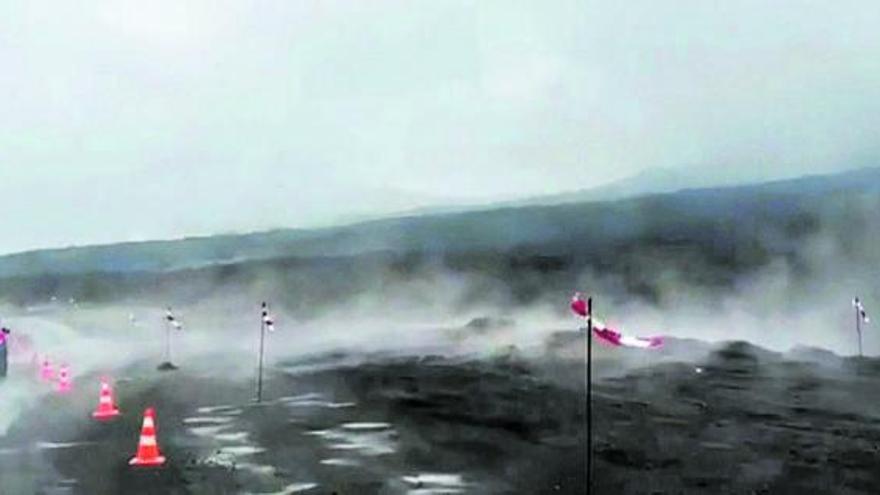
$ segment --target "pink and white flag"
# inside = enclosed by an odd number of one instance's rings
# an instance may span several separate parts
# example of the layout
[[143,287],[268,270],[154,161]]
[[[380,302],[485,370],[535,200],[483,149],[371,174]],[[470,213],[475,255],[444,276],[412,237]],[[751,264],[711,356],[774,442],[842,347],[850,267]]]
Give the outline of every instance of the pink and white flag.
[[589,316],[590,312],[587,301],[583,299],[583,295],[578,291],[573,297],[570,306],[573,312],[577,315],[585,318]]
[[658,336],[645,337],[641,337],[625,335],[614,329],[606,326],[598,320],[594,320],[593,327],[593,335],[600,340],[613,346],[620,346],[650,349],[654,349],[662,347],[664,342],[662,337]]
[[571,302],[571,308],[574,313],[579,316],[592,318],[593,336],[603,342],[610,345],[618,347],[632,347],[648,349],[654,349],[662,347],[664,342],[662,337],[658,336],[644,337],[625,335],[621,332],[606,325],[602,322],[591,315],[591,309],[580,293],[576,293]]

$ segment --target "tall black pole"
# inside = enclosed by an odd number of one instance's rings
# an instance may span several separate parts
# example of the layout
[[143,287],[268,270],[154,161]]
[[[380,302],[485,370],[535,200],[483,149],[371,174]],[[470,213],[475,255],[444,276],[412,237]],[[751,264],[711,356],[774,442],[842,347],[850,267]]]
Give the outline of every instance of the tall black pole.
[[[264,349],[265,327],[266,327],[265,318],[261,317],[260,339],[259,360],[258,372],[257,395],[257,402],[262,402],[263,371]],[[266,303],[263,303],[263,308],[266,308]]]
[[4,378],[7,376],[8,360],[10,341],[7,337],[10,333],[9,329],[0,326],[0,378]]
[[587,430],[586,473],[587,493],[592,493],[592,462],[593,446],[592,423],[592,320],[592,298],[589,297],[587,303],[587,334],[586,332],[587,346],[586,384],[587,390]]
[[165,352],[166,360],[169,364],[172,363],[171,348],[171,325],[170,321],[166,318],[165,322],[166,330],[166,346]]
[[859,358],[863,357],[862,346],[862,335],[860,326],[861,322],[861,309],[856,305],[855,309],[856,323],[856,327],[858,336],[858,340]]

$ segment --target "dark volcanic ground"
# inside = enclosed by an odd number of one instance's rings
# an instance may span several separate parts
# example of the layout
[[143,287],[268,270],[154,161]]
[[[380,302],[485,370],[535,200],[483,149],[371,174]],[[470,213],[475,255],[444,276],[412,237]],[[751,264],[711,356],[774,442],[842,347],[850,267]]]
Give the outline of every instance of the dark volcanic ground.
[[596,479],[601,493],[655,493],[880,494],[880,409],[878,403],[878,361],[837,360],[825,366],[812,362],[794,360],[742,343],[732,343],[713,353],[704,365],[664,364],[623,378],[606,380],[597,387],[596,412],[598,435],[595,452],[599,460]]
[[[49,397],[40,404],[39,412],[19,421],[0,443],[0,478],[13,493],[33,493],[33,486],[42,486],[40,493],[101,494],[105,493],[206,494],[271,493],[357,494],[536,493],[580,493],[584,484],[581,395],[538,379],[530,372],[504,359],[485,362],[431,358],[383,358],[354,365],[336,360],[342,356],[329,356],[276,369],[268,380],[265,405],[254,405],[251,382],[236,384],[187,370],[162,375],[146,367],[130,370],[131,377],[117,384],[118,399],[126,417],[108,425],[94,422],[87,416],[95,405],[95,391],[80,386],[74,395]],[[157,407],[160,446],[171,462],[162,470],[131,469],[126,465],[135,450],[143,409],[149,405]],[[23,470],[46,472],[42,479],[30,480]]]
[[[251,382],[234,382],[202,372],[224,359],[219,355],[167,375],[146,366],[130,368],[116,386],[124,417],[111,424],[99,424],[88,418],[98,396],[95,377],[80,377],[73,395],[47,397],[0,439],[0,493],[149,494],[326,494],[585,493],[583,365],[551,354],[528,360],[510,356],[488,359],[369,356],[355,362],[351,356],[331,355],[278,365],[269,376],[265,405],[253,405]],[[875,360],[853,361],[808,351],[783,356],[743,343],[726,344],[695,364],[682,361],[674,342],[639,370],[613,376],[605,349],[596,364],[602,378],[594,385],[595,493],[610,494],[752,493],[880,494],[880,406],[877,402],[880,364]],[[136,470],[126,466],[135,449],[144,407],[157,406],[160,444],[170,463],[161,470]]]

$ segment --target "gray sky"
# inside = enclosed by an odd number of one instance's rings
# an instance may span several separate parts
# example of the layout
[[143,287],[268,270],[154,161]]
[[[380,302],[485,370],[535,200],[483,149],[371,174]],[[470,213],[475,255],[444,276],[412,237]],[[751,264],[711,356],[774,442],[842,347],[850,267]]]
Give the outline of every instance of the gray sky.
[[875,1],[739,0],[726,2],[641,0],[600,2],[587,0],[519,1],[288,0],[247,2],[219,0],[121,0],[64,2],[9,0],[0,3],[0,190],[0,253],[53,246],[325,224],[339,219],[429,205],[527,196],[595,186],[653,167],[698,166],[708,174],[770,177],[877,164],[880,122],[880,3]]

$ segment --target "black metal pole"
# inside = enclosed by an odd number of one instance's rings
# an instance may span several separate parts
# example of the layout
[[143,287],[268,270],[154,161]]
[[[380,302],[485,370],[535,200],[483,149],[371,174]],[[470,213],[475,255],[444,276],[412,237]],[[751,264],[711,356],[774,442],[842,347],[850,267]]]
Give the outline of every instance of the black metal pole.
[[861,310],[857,305],[855,309],[856,321],[856,327],[858,336],[858,340],[859,358],[863,357],[862,344],[862,335],[860,326],[861,322]]
[[587,494],[592,493],[592,462],[593,446],[592,423],[592,326],[592,299],[590,296],[587,303],[587,330],[586,334],[587,344],[587,377],[586,381],[587,391],[587,450],[586,455],[587,459],[586,468],[586,472]]
[[265,328],[265,321],[261,316],[260,342],[259,357],[258,375],[257,392],[257,402],[262,402],[263,375],[264,346]]
[[166,319],[165,323],[166,329],[166,348],[165,352],[166,360],[170,365],[172,363],[171,348],[171,326],[170,322]]
[[10,339],[7,337],[10,332],[5,327],[0,329],[0,352],[0,378],[4,378],[7,376],[9,347],[11,346]]

